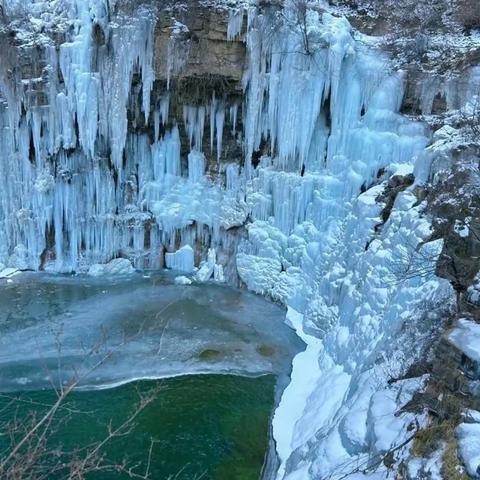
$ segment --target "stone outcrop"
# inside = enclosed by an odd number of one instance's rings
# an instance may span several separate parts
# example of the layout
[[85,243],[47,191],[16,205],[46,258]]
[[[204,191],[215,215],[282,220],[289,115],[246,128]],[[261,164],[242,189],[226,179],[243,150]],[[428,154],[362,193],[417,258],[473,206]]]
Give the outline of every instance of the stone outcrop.
[[[242,148],[236,133],[242,131],[242,112],[240,106],[243,100],[243,90],[242,81],[246,59],[246,48],[244,37],[246,25],[242,25],[240,33],[229,40],[229,12],[221,8],[207,7],[192,1],[187,9],[174,10],[160,15],[155,31],[154,61],[156,80],[153,97],[155,102],[168,93],[170,100],[170,122],[182,122],[186,106],[204,106],[208,109],[214,99],[226,110],[224,143],[220,161],[229,161],[242,162]],[[218,156],[215,148],[206,152],[209,170],[214,174],[218,169],[217,162]],[[182,155],[187,155],[190,149],[189,141],[183,129],[181,133]],[[207,115],[205,122],[205,132],[210,131],[211,117]],[[228,113],[230,109],[235,109],[235,125]]]
[[173,75],[183,80],[190,77],[201,78],[222,78],[225,82],[230,81],[235,84],[234,88],[241,88],[241,83],[246,53],[246,49],[242,35],[231,40],[227,40],[228,26],[228,12],[218,9],[206,8],[197,4],[186,10],[178,12],[173,19],[170,15],[162,15],[157,25],[155,35],[155,70],[158,79],[167,80],[167,74],[169,67],[169,51],[181,56],[185,55],[185,65]]

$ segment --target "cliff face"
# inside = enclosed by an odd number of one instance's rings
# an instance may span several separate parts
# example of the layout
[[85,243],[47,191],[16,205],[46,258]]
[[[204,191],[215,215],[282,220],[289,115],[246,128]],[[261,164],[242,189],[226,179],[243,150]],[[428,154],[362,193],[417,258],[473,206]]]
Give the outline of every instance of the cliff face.
[[[470,288],[478,270],[478,107],[480,72],[475,66],[480,44],[467,2],[379,2],[358,0],[308,8],[294,2],[285,8],[267,3],[255,6],[192,3],[188,5],[70,0],[60,8],[60,2],[14,2],[5,9],[2,32],[5,47],[0,64],[0,171],[6,187],[0,193],[0,261],[10,267],[83,272],[91,265],[124,256],[140,269],[167,266],[182,270],[199,280],[240,281],[248,288],[288,306],[287,319],[308,346],[294,361],[292,379],[272,422],[279,463],[267,473],[284,479],[323,479],[355,474],[383,478],[392,471],[412,479],[429,469],[429,458],[412,458],[416,453],[441,456],[443,446],[435,444],[431,450],[411,449],[415,434],[427,425],[424,413],[433,395],[451,387],[426,359],[432,351],[442,359],[446,340],[435,346],[441,330],[460,316],[476,319]],[[448,454],[457,447],[450,435]],[[451,364],[463,357],[453,354]]]
[[[237,14],[226,10],[204,7],[194,3],[189,8],[173,13],[175,19],[172,26],[172,16],[166,14],[160,18],[155,28],[155,70],[157,78],[166,81],[168,72],[173,76],[178,76],[182,78],[217,77],[223,78],[225,82],[231,81],[240,92],[243,73],[246,62],[246,47],[245,43],[246,21],[243,11],[238,12],[238,24],[236,30],[232,31],[234,21],[229,26],[229,14],[233,17]],[[169,59],[169,48],[175,52],[176,59]],[[183,65],[176,63],[183,59]]]
[[[231,12],[225,9],[203,6],[193,1],[188,8],[174,9],[170,12],[160,16],[155,28],[154,68],[156,76],[155,95],[160,99],[168,95],[170,99],[170,112],[171,120],[181,121],[184,117],[184,109],[202,107],[211,110],[205,118],[205,130],[210,132],[212,117],[221,110],[226,111],[225,124],[225,134],[220,152],[216,152],[216,147],[206,152],[210,171],[215,172],[218,157],[223,163],[227,160],[242,164],[242,147],[237,135],[242,129],[241,105],[243,101],[243,89],[242,82],[244,70],[246,66],[246,47],[245,42],[246,18],[243,11]],[[189,143],[186,136],[181,136],[183,154],[189,154]]]

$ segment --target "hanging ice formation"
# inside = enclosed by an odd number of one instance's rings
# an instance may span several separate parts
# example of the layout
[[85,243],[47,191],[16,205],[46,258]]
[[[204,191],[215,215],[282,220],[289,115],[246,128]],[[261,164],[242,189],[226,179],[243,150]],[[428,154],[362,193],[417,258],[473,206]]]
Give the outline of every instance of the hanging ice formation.
[[[281,17],[248,9],[248,60],[244,80],[245,98],[241,108],[213,95],[205,104],[184,104],[179,118],[173,118],[168,91],[153,103],[154,14],[146,8],[127,18],[111,16],[114,5],[94,0],[71,0],[65,19],[64,40],[57,52],[54,40],[45,36],[37,66],[29,77],[1,61],[0,170],[4,185],[0,192],[0,262],[22,268],[51,268],[57,271],[77,271],[93,263],[103,263],[121,255],[133,260],[137,268],[157,268],[163,265],[189,272],[201,264],[202,275],[220,278],[238,275],[248,288],[289,305],[288,319],[309,346],[295,361],[292,378],[274,418],[274,433],[281,463],[278,478],[321,479],[353,458],[389,449],[394,439],[384,435],[386,428],[401,436],[411,417],[393,418],[395,401],[409,397],[398,392],[393,400],[386,389],[386,378],[375,362],[381,350],[400,370],[415,357],[415,350],[399,359],[396,336],[420,315],[421,305],[449,296],[450,290],[437,279],[408,279],[400,284],[390,281],[393,263],[402,265],[409,250],[429,238],[430,228],[411,187],[399,194],[388,220],[381,218],[382,203],[377,200],[390,176],[418,173],[418,179],[426,176],[422,151],[429,141],[425,127],[398,114],[403,94],[402,72],[391,73],[388,59],[371,46],[367,37],[355,42],[347,20],[326,13],[308,12],[305,30],[299,27],[288,7]],[[241,130],[243,125],[244,167],[229,161],[222,147],[226,134],[236,137]],[[227,37],[233,41],[241,32],[245,13],[234,11],[230,16]],[[38,2],[30,6],[33,26],[48,4]],[[171,35],[184,35],[187,27],[176,24]],[[435,253],[442,247],[437,241],[425,245]],[[188,152],[182,151],[182,134],[188,139]],[[209,122],[209,142],[204,139]],[[214,162],[205,160],[213,152]],[[151,126],[152,133],[141,132]]]
[[[19,46],[12,46],[2,59],[0,87],[3,102],[0,113],[2,129],[0,170],[4,183],[0,198],[0,262],[24,269],[48,268],[57,271],[81,271],[91,264],[102,263],[119,256],[128,256],[138,268],[158,268],[164,265],[164,250],[195,242],[195,238],[204,234],[204,223],[217,241],[221,222],[229,222],[229,218],[216,222],[235,198],[219,201],[223,194],[219,188],[201,181],[205,170],[200,161],[206,120],[210,119],[210,149],[220,161],[227,109],[222,99],[213,97],[209,105],[201,106],[183,105],[183,119],[171,118],[169,111],[170,96],[167,91],[155,104],[150,100],[155,78],[153,63],[156,13],[152,7],[140,6],[134,14],[119,10],[120,2],[71,0],[62,3],[66,10],[57,2],[11,2],[3,14],[15,24]],[[180,132],[184,127],[190,142],[192,171],[182,172]],[[230,122],[233,136],[236,129],[238,104],[230,107]],[[152,128],[153,136],[143,132]],[[200,184],[195,190],[191,182]]]

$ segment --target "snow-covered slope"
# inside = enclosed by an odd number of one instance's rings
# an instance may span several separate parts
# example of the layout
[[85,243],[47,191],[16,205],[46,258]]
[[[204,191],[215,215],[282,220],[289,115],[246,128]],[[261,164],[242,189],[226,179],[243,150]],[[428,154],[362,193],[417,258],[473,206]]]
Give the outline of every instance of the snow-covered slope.
[[[434,327],[438,304],[448,308],[452,293],[448,282],[435,278],[432,268],[442,247],[441,241],[430,242],[430,223],[416,194],[419,181],[428,179],[429,157],[423,152],[429,141],[428,128],[399,114],[404,88],[403,73],[392,71],[389,58],[377,49],[370,38],[353,33],[348,21],[320,9],[308,11],[302,23],[293,7],[279,12],[253,7],[246,10],[248,60],[244,77],[243,140],[245,165],[218,163],[216,179],[206,175],[205,149],[221,151],[227,118],[234,126],[237,113],[215,97],[206,105],[184,105],[183,118],[172,118],[168,95],[152,107],[154,10],[143,6],[131,16],[113,15],[106,3],[93,0],[70,0],[58,49],[56,36],[41,37],[40,76],[12,76],[9,61],[1,62],[0,90],[4,99],[0,114],[0,171],[5,187],[0,192],[0,261],[11,267],[74,271],[121,256],[130,257],[138,268],[162,266],[165,250],[169,264],[192,270],[192,248],[202,257],[210,247],[210,261],[204,264],[207,279],[233,258],[241,281],[250,289],[279,301],[288,307],[287,320],[307,344],[307,350],[295,358],[291,381],[274,416],[273,430],[280,462],[277,478],[302,479],[340,478],[347,473],[381,475],[383,454],[393,449],[399,459],[407,447],[399,448],[420,419],[399,410],[424,383],[424,378],[398,380],[422,353],[425,339]],[[30,19],[22,34],[24,52],[45,27],[41,25],[54,2],[36,3],[29,10]],[[231,14],[228,35],[233,39],[241,29],[243,13]],[[191,152],[183,156],[180,137],[183,128],[189,138]],[[393,197],[387,196],[392,183],[404,184]],[[35,98],[36,84],[41,83],[47,98]],[[210,123],[209,141],[203,141],[206,118]],[[417,183],[408,180],[415,171]]]
[[252,205],[253,222],[248,225],[248,240],[240,245],[237,260],[238,272],[249,288],[282,301],[289,306],[288,320],[309,347],[294,360],[292,380],[275,415],[273,426],[281,463],[278,479],[336,478],[349,473],[379,469],[382,464],[382,454],[402,444],[415,424],[414,415],[397,413],[422,382],[418,380],[398,382],[391,389],[386,383],[401,376],[422,352],[422,337],[433,325],[435,317],[428,318],[427,311],[452,297],[448,282],[420,273],[409,275],[411,265],[418,254],[422,260],[422,272],[432,272],[442,241],[427,243],[431,234],[428,220],[422,213],[424,206],[416,197],[414,184],[398,195],[389,218],[382,217],[383,202],[378,201],[390,176],[404,176],[416,168],[421,173],[427,161],[423,154],[427,133],[422,125],[407,120],[398,114],[403,92],[402,74],[389,71],[387,58],[363,42],[354,41],[349,24],[343,19],[311,12],[308,21],[310,40],[316,47],[313,56],[302,52],[302,31],[282,32],[269,43],[263,18],[254,18],[249,37],[251,60],[248,76],[246,133],[247,155],[259,147],[262,134],[271,140],[276,157],[264,160],[247,189],[247,203]]

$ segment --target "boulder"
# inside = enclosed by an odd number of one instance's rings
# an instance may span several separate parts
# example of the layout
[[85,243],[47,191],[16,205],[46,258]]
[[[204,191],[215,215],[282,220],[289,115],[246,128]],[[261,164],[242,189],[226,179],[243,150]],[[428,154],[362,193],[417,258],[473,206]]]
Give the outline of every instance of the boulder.
[[88,271],[88,275],[93,277],[106,276],[112,276],[127,275],[133,273],[135,270],[131,263],[128,259],[118,258],[113,260],[106,264],[95,264],[90,267]]

